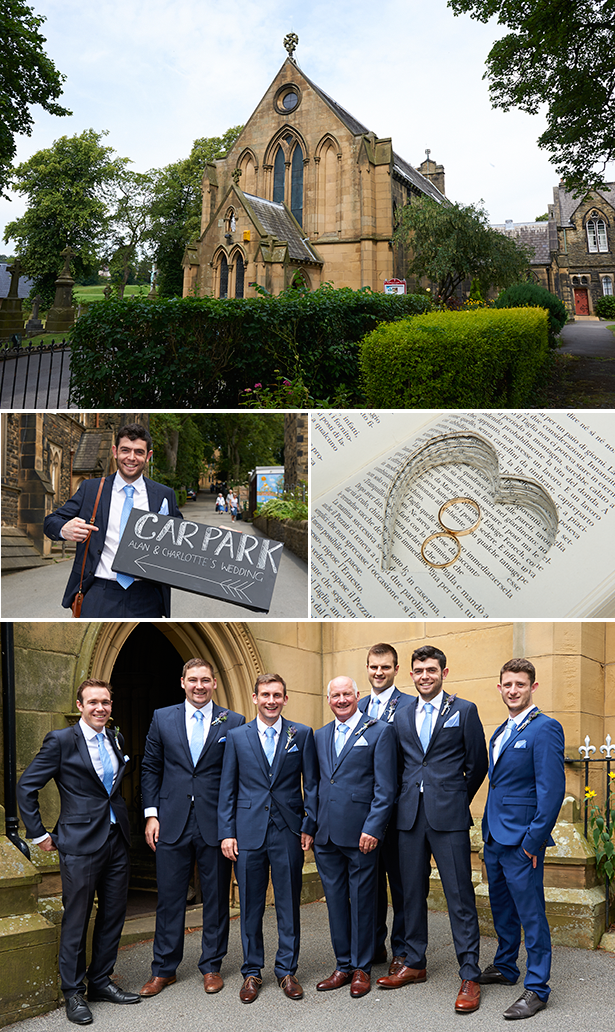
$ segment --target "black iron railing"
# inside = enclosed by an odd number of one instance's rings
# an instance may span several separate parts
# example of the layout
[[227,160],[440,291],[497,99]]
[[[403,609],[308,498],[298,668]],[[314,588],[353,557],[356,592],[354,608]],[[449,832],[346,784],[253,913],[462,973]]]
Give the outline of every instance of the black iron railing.
[[[586,789],[590,787],[590,765],[600,764],[604,766],[605,785],[604,790],[604,816],[606,829],[610,831],[611,823],[611,805],[612,787],[611,766],[615,761],[615,743],[611,743],[611,736],[607,734],[604,746],[600,746],[599,751],[604,755],[595,757],[596,747],[591,744],[589,734],[584,738],[584,744],[578,748],[580,760],[570,757],[564,758],[567,764],[582,764],[584,771],[584,785]],[[610,924],[609,908],[610,902],[610,878],[605,874],[605,927],[607,931]],[[592,801],[586,792],[584,802],[584,835],[588,839],[589,818]]]
[[29,408],[68,408],[70,388],[70,344],[64,340],[57,343],[22,346],[18,338],[11,346],[0,345],[0,408],[11,410]]

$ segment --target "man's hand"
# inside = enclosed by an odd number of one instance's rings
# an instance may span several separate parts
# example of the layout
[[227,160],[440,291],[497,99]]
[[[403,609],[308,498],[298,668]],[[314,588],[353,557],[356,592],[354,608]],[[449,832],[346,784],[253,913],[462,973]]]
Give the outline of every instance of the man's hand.
[[79,517],[75,517],[63,525],[61,529],[61,535],[65,540],[69,540],[77,542],[83,542],[88,538],[91,531],[98,531],[97,527],[91,525]]
[[153,816],[151,816],[146,819],[145,832],[145,837],[147,845],[155,852],[156,850],[156,846],[159,836],[159,830],[160,826],[158,818]]
[[57,849],[52,840],[50,834],[42,842],[38,843],[38,847],[42,850],[51,852],[52,851],[56,851]]
[[301,847],[304,852],[306,852],[311,849],[314,841],[313,837],[305,833],[301,833]]
[[224,838],[221,843],[221,848],[224,856],[230,860],[235,860],[238,855],[237,838]]
[[362,833],[359,841],[359,848],[362,853],[366,854],[377,848],[378,844],[378,839],[365,833]]
[[526,856],[530,859],[531,859],[533,868],[535,869],[537,865],[537,856],[529,853],[527,850],[523,849],[524,852]]

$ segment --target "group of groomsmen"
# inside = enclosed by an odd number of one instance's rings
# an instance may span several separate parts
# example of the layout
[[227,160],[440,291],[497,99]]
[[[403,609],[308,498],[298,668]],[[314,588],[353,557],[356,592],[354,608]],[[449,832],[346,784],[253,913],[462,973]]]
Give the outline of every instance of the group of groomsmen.
[[[367,652],[367,676],[372,690],[362,698],[353,679],[337,675],[326,688],[334,720],[316,731],[283,717],[289,694],[280,674],[260,674],[252,694],[257,716],[251,721],[214,703],[216,679],[210,662],[196,657],[185,664],[181,679],[186,701],[154,712],[141,765],[146,841],[156,855],[158,898],[151,976],[138,994],[122,990],[111,979],[124,917],[129,875],[127,809],[118,789],[127,764],[121,733],[105,729],[111,714],[111,690],[107,682],[88,680],[80,686],[76,702],[82,716],[76,727],[50,732],[19,783],[19,803],[27,834],[45,850],[59,849],[64,907],[59,964],[69,1021],[88,1025],[93,1019],[88,1000],[135,1004],[173,984],[183,955],[185,910],[189,881],[196,861],[203,895],[203,927],[200,965],[205,993],[217,993],[225,986],[220,968],[228,947],[230,882],[233,863],[239,891],[243,957],[240,1001],[249,1005],[259,996],[264,965],[263,918],[270,873],[274,891],[278,936],[274,971],[281,989],[291,1001],[304,997],[297,975],[300,941],[300,904],[304,855],[312,847],[326,897],[335,970],[315,987],[323,993],[348,985],[353,999],[370,992],[372,965],[387,963],[387,881],[393,910],[389,972],[376,980],[380,989],[391,990],[426,981],[427,905],[433,855],[445,893],[461,982],[454,1006],[459,1014],[478,1010],[482,984],[514,985],[520,976],[517,961],[523,927],[527,957],[523,994],[503,1012],[506,1019],[529,1018],[547,1005],[552,945],[543,894],[544,854],[564,796],[564,740],[561,725],[538,710],[533,699],[537,684],[533,664],[516,658],[503,665],[498,686],[509,717],[492,736],[488,752],[476,705],[443,690],[448,670],[443,652],[428,645],[413,652],[411,674],[418,695],[405,694],[394,687],[399,661],[394,647],[380,642]],[[480,971],[480,939],[471,868],[470,803],[489,772],[489,791],[483,821],[484,856],[498,947],[492,964]],[[38,792],[53,778],[61,796],[60,820],[50,835],[40,821]],[[95,891],[99,896],[91,960],[86,966],[85,935]]]

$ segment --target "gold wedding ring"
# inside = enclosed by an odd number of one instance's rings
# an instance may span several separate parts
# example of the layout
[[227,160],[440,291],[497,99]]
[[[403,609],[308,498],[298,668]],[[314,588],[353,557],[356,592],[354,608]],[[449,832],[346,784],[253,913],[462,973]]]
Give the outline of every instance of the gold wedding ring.
[[[457,497],[448,501],[441,506],[438,515],[438,520],[443,529],[453,534],[457,537],[468,535],[474,531],[479,525],[481,521],[481,513],[479,505],[475,500],[465,497]],[[461,530],[447,527],[443,522],[442,517],[443,512],[452,506],[459,503],[467,503],[471,505],[477,510],[478,517],[477,521],[469,528]]]
[[[426,563],[432,567],[438,569],[446,567],[455,562],[461,551],[461,545],[456,534],[451,531],[445,530],[445,531],[432,534],[426,538],[421,546],[421,554]],[[440,563],[435,563],[428,559],[425,553],[425,546],[434,540],[443,537],[449,537],[454,540],[457,546],[457,550],[454,556],[446,562]]]

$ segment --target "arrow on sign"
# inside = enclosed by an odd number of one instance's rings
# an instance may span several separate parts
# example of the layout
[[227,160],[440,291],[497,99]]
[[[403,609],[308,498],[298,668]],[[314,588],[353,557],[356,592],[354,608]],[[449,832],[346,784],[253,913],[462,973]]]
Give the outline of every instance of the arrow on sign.
[[[251,600],[247,593],[248,589],[254,585],[249,584],[244,587],[237,586],[246,583],[242,581],[232,582],[229,580],[222,582],[197,574],[182,570],[180,574],[184,577],[191,577],[198,580],[214,584],[219,587],[223,588],[231,597],[250,604]],[[135,559],[133,563],[138,566],[142,573],[146,572],[144,568],[147,567],[163,570],[168,573],[176,572],[172,568],[143,559]]]

